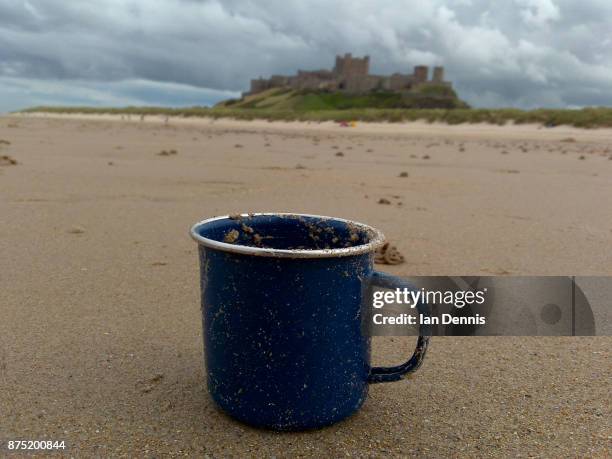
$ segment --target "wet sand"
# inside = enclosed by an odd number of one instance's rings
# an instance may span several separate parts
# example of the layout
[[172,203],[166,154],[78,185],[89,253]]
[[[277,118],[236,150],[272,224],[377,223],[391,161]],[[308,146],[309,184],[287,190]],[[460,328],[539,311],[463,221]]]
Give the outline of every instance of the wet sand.
[[[448,126],[424,124],[359,124],[353,129],[330,123],[281,123],[171,119],[167,125],[158,117],[122,119],[118,117],[17,117],[0,117],[0,155],[15,159],[0,161],[0,292],[0,443],[10,439],[65,439],[69,455],[130,456],[194,455],[229,456],[310,456],[531,457],[605,457],[610,455],[610,338],[435,338],[423,368],[409,380],[372,386],[364,409],[346,421],[320,431],[280,434],[253,429],[229,419],[215,408],[204,389],[196,246],[186,233],[192,223],[209,216],[241,212],[288,211],[338,216],[365,222],[381,229],[407,259],[403,265],[378,267],[400,275],[612,275],[612,130],[547,129],[534,126]],[[373,361],[381,364],[401,361],[413,346],[412,338],[376,338]]]

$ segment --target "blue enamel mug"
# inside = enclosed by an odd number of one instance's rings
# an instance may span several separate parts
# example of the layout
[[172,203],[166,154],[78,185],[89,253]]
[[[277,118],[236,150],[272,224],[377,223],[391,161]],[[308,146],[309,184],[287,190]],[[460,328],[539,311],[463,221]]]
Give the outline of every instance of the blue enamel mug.
[[[220,408],[233,417],[248,424],[278,430],[300,430],[320,427],[334,423],[356,412],[366,399],[369,383],[396,381],[419,367],[425,355],[429,338],[427,330],[421,329],[414,354],[404,364],[392,367],[372,367],[370,363],[371,340],[362,325],[368,306],[368,293],[373,286],[384,288],[414,288],[404,280],[373,270],[373,253],[384,241],[383,233],[367,225],[338,218],[299,214],[263,213],[218,217],[202,221],[192,227],[191,235],[199,244],[201,296],[205,363],[209,394]],[[419,305],[420,312],[426,314],[427,306]]]

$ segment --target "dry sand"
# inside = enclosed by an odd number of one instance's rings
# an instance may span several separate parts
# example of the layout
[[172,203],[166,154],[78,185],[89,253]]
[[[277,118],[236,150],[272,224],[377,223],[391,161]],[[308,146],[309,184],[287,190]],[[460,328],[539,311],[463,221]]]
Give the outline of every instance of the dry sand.
[[[345,129],[333,124],[282,123],[197,120],[124,119],[117,117],[1,117],[0,153],[18,161],[0,165],[0,442],[12,439],[65,439],[68,454],[110,456],[210,455],[215,456],[318,456],[525,457],[610,456],[610,338],[435,338],[423,368],[410,380],[372,386],[369,400],[358,414],[330,428],[304,433],[280,434],[253,429],[233,421],[218,411],[206,394],[203,375],[196,246],[186,233],[190,225],[203,217],[246,211],[292,211],[354,218],[382,229],[406,257],[408,262],[385,270],[402,275],[472,274],[612,275],[612,131],[563,128],[374,124]],[[376,338],[373,359],[381,364],[400,361],[414,344],[411,338]]]

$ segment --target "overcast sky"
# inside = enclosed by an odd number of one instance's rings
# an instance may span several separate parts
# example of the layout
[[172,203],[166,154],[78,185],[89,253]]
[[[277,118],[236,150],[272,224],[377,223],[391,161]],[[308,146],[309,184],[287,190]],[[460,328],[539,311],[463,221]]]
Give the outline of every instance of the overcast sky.
[[173,106],[206,105],[237,95],[248,87],[249,78],[277,73],[293,74],[298,69],[332,68],[336,53],[370,54],[372,71],[376,73],[410,72],[416,64],[444,65],[460,96],[476,107],[576,107],[592,105],[612,105],[612,0],[340,0],[11,0],[0,0],[0,112],[41,104],[96,105],[168,105]]

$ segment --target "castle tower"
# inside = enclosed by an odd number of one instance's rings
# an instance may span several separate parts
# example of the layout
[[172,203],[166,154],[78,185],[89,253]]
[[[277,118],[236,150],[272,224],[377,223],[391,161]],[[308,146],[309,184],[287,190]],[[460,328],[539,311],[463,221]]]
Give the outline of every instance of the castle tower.
[[362,60],[362,64],[363,68],[362,71],[363,75],[368,75],[369,73],[370,56],[368,55],[366,55]]
[[440,66],[436,66],[435,68],[434,66],[433,72],[432,81],[436,83],[440,83],[444,82],[444,67]]
[[428,79],[428,66],[424,66],[420,65],[422,66],[415,66],[414,69],[414,75],[415,83],[419,84],[420,83],[425,83]]
[[332,70],[333,73],[337,74],[341,74],[342,61],[342,57],[338,55],[336,55],[334,68]]
[[369,55],[362,58],[354,58],[351,53],[347,53],[343,56],[336,56],[335,66],[333,70],[334,74],[348,77],[355,76],[364,76],[369,74]]

